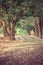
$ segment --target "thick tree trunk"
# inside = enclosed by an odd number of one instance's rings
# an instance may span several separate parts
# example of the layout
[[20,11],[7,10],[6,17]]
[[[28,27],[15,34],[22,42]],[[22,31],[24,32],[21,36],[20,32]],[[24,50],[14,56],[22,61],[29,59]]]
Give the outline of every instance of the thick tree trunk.
[[8,22],[4,22],[3,31],[4,37],[8,37],[9,35],[8,30],[7,32],[7,27],[6,23]]
[[42,38],[42,26],[41,22],[43,21],[39,20],[39,37]]
[[37,21],[35,24],[35,34],[38,38],[39,36],[39,31]]
[[14,15],[14,19],[13,19],[11,27],[11,31],[10,38],[13,40],[15,40],[15,32],[16,34],[15,28],[17,21],[18,23],[19,18],[18,13]]
[[10,34],[10,38],[13,40],[15,40],[15,32],[16,34],[15,29],[15,25],[16,27],[15,23],[12,23],[11,33]]
[[3,31],[4,37],[6,37],[10,39],[15,40],[15,25],[16,27],[15,23],[12,23],[12,26],[10,21],[10,25],[8,21],[8,25],[7,27],[7,22],[5,22],[3,27]]
[[15,28],[16,24],[19,19],[18,16],[18,14],[15,14],[14,17],[15,18],[11,20],[11,18],[7,20],[9,21],[7,22],[5,22],[3,26],[3,32],[5,37],[9,37],[10,39],[15,40],[15,32],[16,34]]
[[42,38],[42,22],[40,18],[39,21],[38,20],[35,24],[35,32],[36,36]]

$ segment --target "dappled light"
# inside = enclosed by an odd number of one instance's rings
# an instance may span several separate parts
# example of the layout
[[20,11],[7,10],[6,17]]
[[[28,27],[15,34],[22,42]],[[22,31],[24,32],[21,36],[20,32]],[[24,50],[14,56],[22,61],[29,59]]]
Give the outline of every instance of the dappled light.
[[0,65],[43,65],[43,0],[0,0]]

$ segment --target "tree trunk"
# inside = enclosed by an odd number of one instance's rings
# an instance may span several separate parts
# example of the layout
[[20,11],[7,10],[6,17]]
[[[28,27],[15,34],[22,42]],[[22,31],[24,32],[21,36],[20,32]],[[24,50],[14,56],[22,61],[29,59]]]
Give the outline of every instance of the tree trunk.
[[15,28],[17,21],[18,23],[19,18],[18,13],[14,15],[14,19],[13,19],[11,27],[11,31],[10,38],[13,40],[15,40],[15,32],[16,34]]
[[10,36],[11,40],[15,40],[15,35],[16,31],[15,30],[15,25],[16,27],[15,23],[12,23],[11,27],[11,31]]
[[30,29],[28,27],[27,32],[29,36],[30,34]]
[[35,34],[35,25],[33,30],[34,32],[34,36]]
[[7,30],[7,24],[6,26],[7,22],[4,22],[3,31],[4,37],[8,37],[9,35],[8,31]]
[[38,24],[36,21],[35,26],[35,34],[38,38],[39,37],[39,33]]
[[10,39],[15,40],[15,23],[12,23],[12,26],[10,21],[10,25],[8,21],[8,25],[7,27],[7,22],[5,22],[3,27],[3,31],[4,37],[6,37]]
[[41,22],[43,21],[39,20],[39,37],[42,38],[42,27]]
[[9,37],[10,39],[15,40],[15,32],[16,34],[15,28],[17,21],[18,23],[19,17],[18,19],[18,14],[15,14],[14,17],[14,21],[12,17],[12,21],[10,17],[10,19],[8,19],[8,22],[4,22],[3,29],[4,35],[5,37]]
[[38,23],[38,20],[35,24],[35,32],[36,36],[42,38],[42,23],[40,22],[42,22],[40,18]]

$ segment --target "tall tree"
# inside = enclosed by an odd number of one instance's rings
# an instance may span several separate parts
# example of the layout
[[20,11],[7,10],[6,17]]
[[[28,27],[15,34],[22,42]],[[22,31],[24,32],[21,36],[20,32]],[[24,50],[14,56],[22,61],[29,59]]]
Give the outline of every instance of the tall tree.
[[[4,23],[4,34],[7,34],[5,36],[7,37],[8,35],[11,39],[15,39],[15,27],[17,22],[21,19],[22,19],[26,18],[30,16],[39,17],[41,19],[43,16],[43,1],[41,0],[0,0],[0,17],[2,17],[5,22]],[[25,24],[25,23],[24,22],[24,24]]]

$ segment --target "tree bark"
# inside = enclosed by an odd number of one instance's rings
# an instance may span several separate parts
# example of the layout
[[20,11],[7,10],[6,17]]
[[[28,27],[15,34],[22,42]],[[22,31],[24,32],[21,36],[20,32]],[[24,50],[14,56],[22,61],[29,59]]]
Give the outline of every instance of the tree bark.
[[39,33],[38,24],[36,21],[35,26],[35,34],[38,38],[39,37]]
[[6,23],[8,22],[4,22],[3,31],[4,37],[8,37],[9,35],[7,28],[7,27]]
[[15,30],[15,25],[16,27],[15,23],[12,23],[11,30],[10,36],[11,40],[15,40],[15,35],[16,31]]
[[16,24],[14,23],[12,23],[12,26],[10,21],[10,25],[8,21],[8,25],[7,27],[7,22],[4,22],[3,31],[4,37],[6,37],[12,40],[15,40],[15,28]]
[[36,36],[42,38],[42,22],[40,18],[39,21],[38,20],[35,24],[35,32]]
[[18,23],[19,17],[18,19],[18,14],[15,14],[14,16],[14,20],[13,17],[11,21],[11,17],[9,20],[8,18],[8,22],[4,22],[3,29],[3,33],[5,37],[9,37],[10,39],[15,40],[15,32],[16,34],[15,28],[17,21]]
[[12,22],[11,29],[10,38],[13,40],[15,40],[15,32],[16,34],[15,28],[17,21],[18,23],[19,18],[18,13],[14,15],[14,18]]
[[42,26],[41,22],[42,22],[40,18],[39,23],[39,37],[42,38]]

